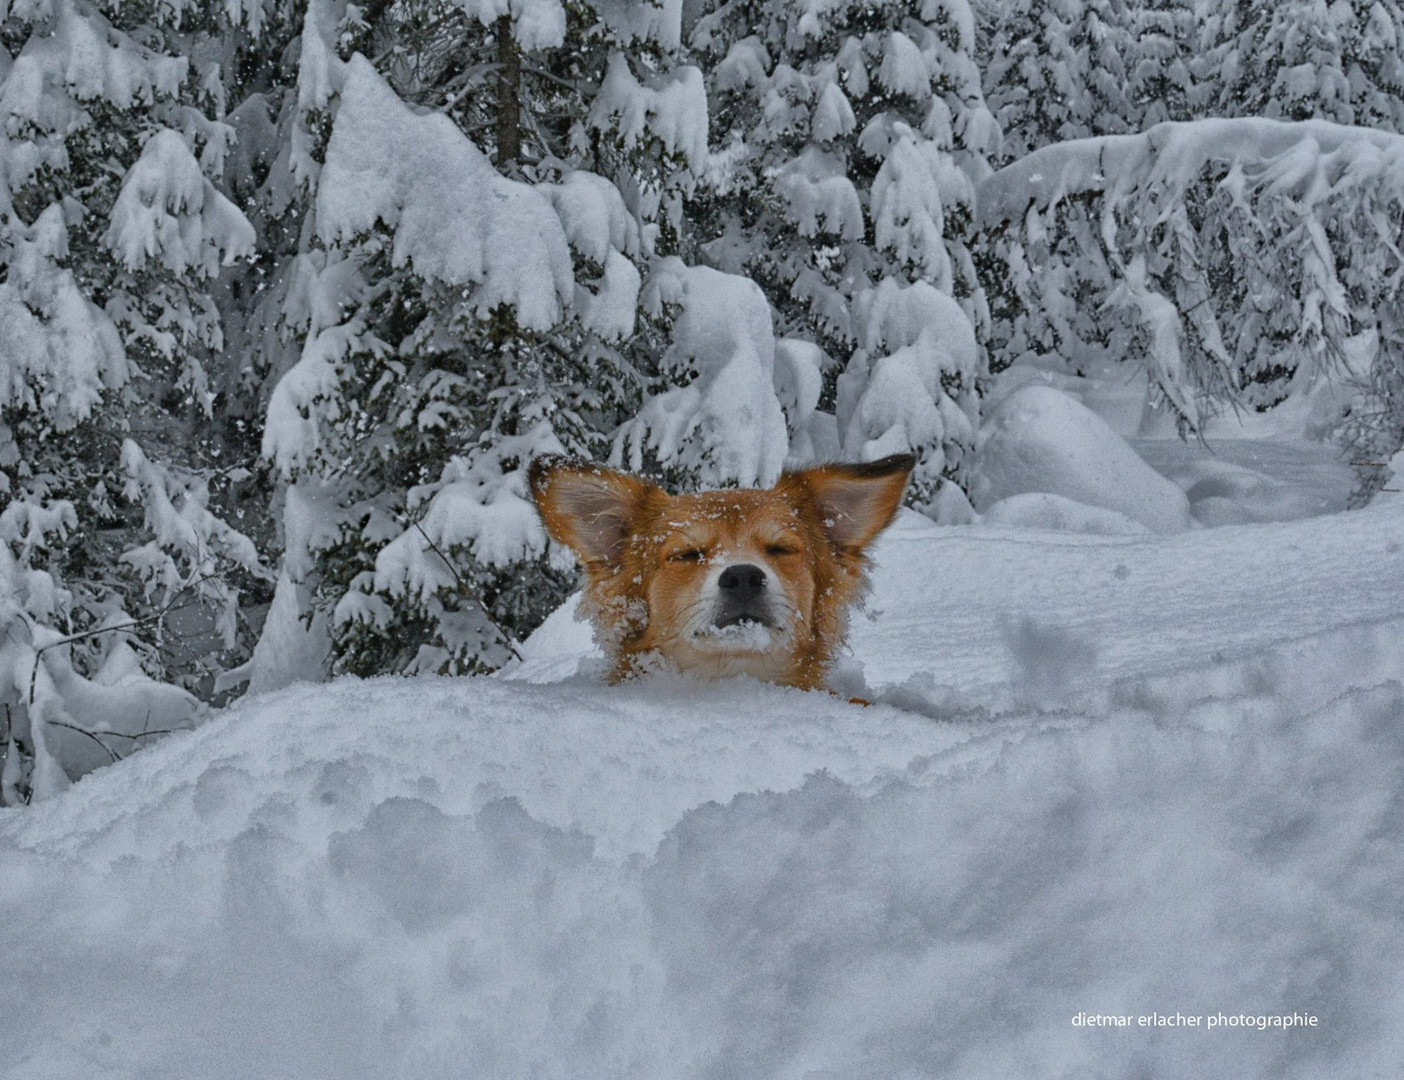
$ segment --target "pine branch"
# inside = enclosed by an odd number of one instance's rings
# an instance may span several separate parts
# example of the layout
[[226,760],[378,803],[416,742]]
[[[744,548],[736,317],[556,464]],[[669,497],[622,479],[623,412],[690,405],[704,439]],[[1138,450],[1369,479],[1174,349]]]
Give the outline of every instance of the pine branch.
[[512,637],[491,612],[486,602],[473,590],[469,587],[456,567],[428,535],[418,520],[413,520],[412,524],[418,531],[432,551],[443,561],[453,575],[462,594],[476,603],[488,621],[497,632],[505,646],[519,662],[523,659]]

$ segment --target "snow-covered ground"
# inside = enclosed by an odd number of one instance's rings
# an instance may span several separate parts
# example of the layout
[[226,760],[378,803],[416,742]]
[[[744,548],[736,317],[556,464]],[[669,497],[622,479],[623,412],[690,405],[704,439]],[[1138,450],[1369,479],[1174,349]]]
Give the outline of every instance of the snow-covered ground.
[[[1260,484],[1222,484],[1215,498],[1293,520],[1158,532],[1108,527],[1113,511],[1090,506],[1069,532],[986,522],[945,528],[908,514],[879,542],[874,592],[838,681],[875,705],[741,681],[702,683],[667,677],[605,687],[587,629],[562,609],[528,642],[525,662],[504,678],[343,681],[254,697],[31,808],[0,811],[0,1076],[28,1079],[467,1077],[1257,1077],[1398,1076],[1404,1050],[1404,498],[1384,497],[1364,511],[1301,517],[1328,470],[1297,486],[1306,501],[1265,503]],[[1172,478],[1186,491],[1216,467],[1185,451]],[[1026,518],[1068,525],[1070,502],[1024,501]],[[1316,1018],[1293,1028],[1229,1025],[1238,1016]],[[1155,1013],[1202,1018],[1196,1027],[1138,1026]],[[1122,1029],[1073,1023],[1082,1014],[1132,1017]]]

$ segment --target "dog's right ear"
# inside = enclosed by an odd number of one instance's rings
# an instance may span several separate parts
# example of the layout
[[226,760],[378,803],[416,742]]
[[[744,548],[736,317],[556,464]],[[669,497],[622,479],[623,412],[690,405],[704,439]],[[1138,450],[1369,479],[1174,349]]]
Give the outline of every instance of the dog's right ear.
[[550,537],[575,551],[585,563],[618,564],[626,539],[635,532],[643,511],[651,499],[664,493],[656,486],[639,478],[588,463],[556,455],[547,455],[532,460],[528,474],[531,493]]

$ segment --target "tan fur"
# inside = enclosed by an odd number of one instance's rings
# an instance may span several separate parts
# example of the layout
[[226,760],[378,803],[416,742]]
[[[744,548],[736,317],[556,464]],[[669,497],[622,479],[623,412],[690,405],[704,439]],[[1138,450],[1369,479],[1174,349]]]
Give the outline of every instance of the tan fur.
[[[845,639],[849,611],[866,589],[867,547],[896,515],[914,460],[900,454],[868,465],[829,465],[784,475],[773,489],[721,490],[674,496],[637,477],[558,457],[537,458],[530,470],[531,490],[549,534],[579,554],[585,569],[585,609],[613,662],[616,682],[661,661],[680,670],[706,676],[742,674],[801,688],[820,688]],[[719,574],[740,563],[763,570],[774,627],[744,640],[704,625],[715,599]]]

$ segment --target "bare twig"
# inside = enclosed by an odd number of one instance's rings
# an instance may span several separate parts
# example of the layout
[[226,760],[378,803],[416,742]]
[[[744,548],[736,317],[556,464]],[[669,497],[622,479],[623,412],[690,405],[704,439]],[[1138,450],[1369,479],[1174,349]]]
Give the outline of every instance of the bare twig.
[[596,92],[574,81],[567,80],[559,77],[539,66],[523,63],[522,70],[535,76],[557,84],[564,88],[588,98],[594,97]]
[[204,575],[185,584],[171,596],[163,607],[149,615],[123,623],[93,629],[69,635],[35,649],[35,658],[31,673],[28,700],[28,704],[32,709],[36,694],[37,674],[42,654],[49,649],[69,644],[105,633],[132,630],[153,623],[158,623],[175,607],[176,603],[184,594],[211,578],[215,575]]
[[428,535],[418,520],[411,521],[428,545],[441,559],[453,575],[460,589],[461,593],[475,602],[513,656],[519,661],[523,659],[514,642],[512,637],[494,616],[485,601],[467,585],[456,567]]
[[51,726],[65,728],[86,736],[98,744],[107,754],[113,763],[121,760],[120,756],[95,733],[79,726],[63,721],[45,719],[45,723]]
[[[190,728],[164,729],[154,729],[144,726],[141,732],[133,734],[117,731],[107,731],[102,734],[129,739],[135,741],[149,736],[166,735],[172,734],[178,731],[188,731]],[[150,715],[149,710],[146,719],[149,724]]]

